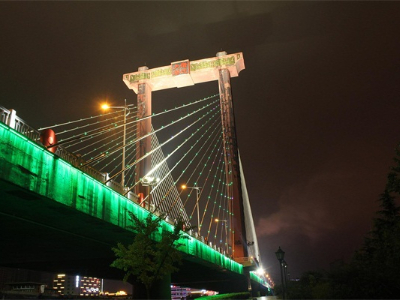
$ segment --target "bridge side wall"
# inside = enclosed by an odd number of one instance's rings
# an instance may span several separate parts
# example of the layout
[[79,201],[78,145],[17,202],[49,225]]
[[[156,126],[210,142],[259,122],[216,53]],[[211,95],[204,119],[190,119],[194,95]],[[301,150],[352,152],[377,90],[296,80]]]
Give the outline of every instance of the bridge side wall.
[[[114,191],[95,179],[79,170],[52,153],[48,151],[2,123],[0,123],[0,179],[11,182],[25,189],[73,208],[87,214],[125,229],[129,222],[127,210],[131,211],[140,218],[145,218],[149,212],[130,200]],[[188,239],[183,239],[179,241],[185,245],[179,249],[184,253],[198,257],[206,261],[237,273],[243,274],[243,266],[218,252],[195,238],[188,235]],[[173,225],[163,221],[162,230],[173,231]]]

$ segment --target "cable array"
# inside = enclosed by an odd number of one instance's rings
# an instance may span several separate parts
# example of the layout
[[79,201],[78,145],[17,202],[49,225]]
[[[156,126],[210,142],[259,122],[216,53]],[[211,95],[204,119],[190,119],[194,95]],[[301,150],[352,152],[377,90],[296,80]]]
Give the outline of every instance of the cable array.
[[[138,178],[139,163],[151,159],[151,168],[144,177],[148,178],[153,177],[157,179],[149,188],[149,194],[137,202],[156,214],[163,214],[171,223],[181,219],[189,226],[194,225],[193,233],[199,233],[198,237],[216,247],[220,247],[228,252],[228,240],[231,224],[227,221],[229,217],[229,201],[226,188],[222,137],[221,114],[218,94],[170,108],[166,108],[138,119],[137,107],[130,105],[112,112],[52,126],[40,129],[57,128],[56,134],[63,137],[58,143],[63,149],[67,149],[80,159],[82,168],[89,167],[105,173],[104,183],[108,185],[112,182],[120,182],[124,173],[124,184],[120,192],[127,196],[134,194],[138,187],[143,185],[142,178]],[[152,131],[138,137],[138,124],[150,118],[153,124]],[[151,139],[151,150],[138,158],[138,147],[147,139]],[[182,184],[187,185],[186,191],[181,188]],[[121,161],[124,154],[125,160]],[[216,222],[217,218],[222,221]]]

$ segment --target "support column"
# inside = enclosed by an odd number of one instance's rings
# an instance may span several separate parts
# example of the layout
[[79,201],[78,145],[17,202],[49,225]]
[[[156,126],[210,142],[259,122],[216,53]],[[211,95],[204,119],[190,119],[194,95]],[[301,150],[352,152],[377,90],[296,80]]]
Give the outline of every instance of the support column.
[[[220,102],[223,133],[224,152],[227,192],[229,203],[229,217],[231,229],[229,236],[229,243],[232,248],[231,251],[233,258],[246,257],[248,256],[246,244],[244,220],[244,214],[243,203],[240,179],[237,142],[236,135],[234,115],[230,79],[230,73],[228,69],[223,66],[219,70],[219,84]],[[228,55],[226,52],[218,52],[216,57]]]
[[[144,80],[138,83],[137,104],[138,111],[137,114],[137,118],[140,119],[147,116],[151,116],[152,112],[151,103],[151,89],[149,85]],[[137,182],[147,174],[151,169],[151,156],[148,156],[137,164],[136,167],[135,181]],[[136,144],[136,160],[142,157],[147,153],[151,151],[151,136],[148,136]],[[146,135],[151,132],[151,118],[137,122],[136,137],[138,139]],[[148,186],[143,186],[139,183],[135,188],[135,192],[138,196],[141,192],[144,198],[149,194],[150,190]],[[149,69],[145,66],[138,69],[139,72],[148,70]],[[150,209],[150,196],[145,207]]]

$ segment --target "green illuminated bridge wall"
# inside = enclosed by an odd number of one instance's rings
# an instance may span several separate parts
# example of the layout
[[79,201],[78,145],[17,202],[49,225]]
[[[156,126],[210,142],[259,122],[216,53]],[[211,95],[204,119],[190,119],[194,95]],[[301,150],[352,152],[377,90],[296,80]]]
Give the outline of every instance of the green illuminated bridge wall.
[[[0,179],[20,187],[41,196],[40,200],[46,198],[101,220],[115,225],[126,230],[126,226],[130,225],[126,210],[131,211],[140,218],[145,218],[150,212],[96,180],[29,139],[0,122]],[[243,266],[189,235],[189,239],[179,241],[184,244],[180,250],[189,256],[196,257],[225,269],[243,275]],[[173,225],[163,221],[162,230],[173,231]]]

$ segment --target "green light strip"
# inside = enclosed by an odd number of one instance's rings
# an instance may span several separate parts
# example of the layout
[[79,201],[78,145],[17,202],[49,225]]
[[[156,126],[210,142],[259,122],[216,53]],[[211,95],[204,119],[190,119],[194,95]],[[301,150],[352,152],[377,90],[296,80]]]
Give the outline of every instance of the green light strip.
[[257,274],[252,271],[248,273],[250,273],[250,279],[261,284],[269,289],[270,289],[270,286],[267,281],[257,275]]
[[[114,191],[45,149],[0,122],[0,170],[1,168],[0,178],[13,183],[21,187],[87,214],[125,229],[129,219],[126,212],[128,209],[141,219],[145,219],[149,212],[133,202]],[[236,273],[243,274],[243,266],[227,257],[198,240],[190,237],[181,241],[184,245],[179,249],[185,253],[195,256]],[[163,221],[162,230],[173,231],[173,225]],[[29,171],[22,172],[21,168]]]

